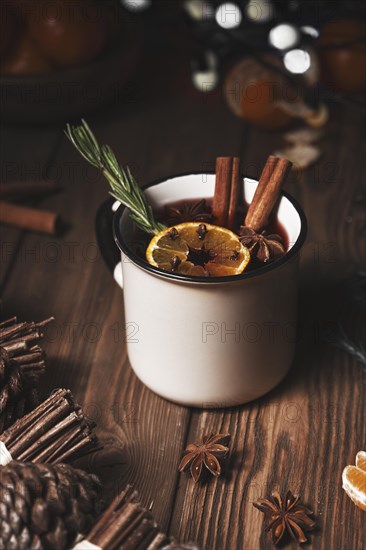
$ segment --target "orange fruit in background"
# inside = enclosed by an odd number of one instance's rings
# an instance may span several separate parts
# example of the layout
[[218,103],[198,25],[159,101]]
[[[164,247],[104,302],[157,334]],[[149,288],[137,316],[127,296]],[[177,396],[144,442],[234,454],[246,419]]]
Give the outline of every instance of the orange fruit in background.
[[[299,118],[307,118],[306,113],[310,110],[305,108],[302,92],[277,72],[276,67],[281,67],[282,61],[277,57],[271,54],[263,54],[260,61],[249,57],[245,57],[234,64],[229,71],[224,81],[224,96],[228,105],[234,114],[262,128],[273,130],[280,129],[290,125],[295,120]],[[310,71],[304,78],[310,91],[315,83],[315,73]]]
[[276,106],[274,99],[275,88],[273,83],[267,80],[259,80],[248,85],[242,96],[240,104],[241,108],[241,116],[247,120],[256,124],[261,127],[272,129],[283,128],[293,121],[293,117],[283,111],[280,107]]
[[102,51],[106,43],[106,33],[100,7],[90,0],[80,0],[72,2],[59,0],[54,0],[50,2],[32,2],[33,7],[27,19],[30,36],[50,61],[60,66],[68,66],[81,64],[90,61]]
[[28,34],[23,34],[19,39],[15,46],[4,59],[0,66],[1,73],[10,74],[38,74],[47,72],[51,70],[51,65],[47,59],[43,55],[31,39]]
[[347,494],[356,505],[363,510],[366,511],[366,451],[361,451],[357,453],[356,460],[356,466],[346,466],[343,471],[342,476],[343,488]]
[[320,32],[319,43],[319,55],[321,80],[325,86],[336,91],[347,93],[355,93],[364,91],[366,84],[366,24],[363,20],[349,19],[339,19],[330,22],[323,27]]

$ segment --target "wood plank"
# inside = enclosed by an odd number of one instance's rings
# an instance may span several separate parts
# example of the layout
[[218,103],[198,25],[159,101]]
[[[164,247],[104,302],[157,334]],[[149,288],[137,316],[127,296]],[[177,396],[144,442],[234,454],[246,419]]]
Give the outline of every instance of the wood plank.
[[[273,489],[290,490],[302,494],[304,502],[315,510],[319,527],[319,532],[311,535],[312,547],[317,549],[338,548],[362,548],[364,543],[361,512],[348,500],[341,487],[341,473],[346,464],[353,463],[356,452],[363,447],[365,435],[362,408],[364,401],[361,367],[332,349],[306,354],[305,347],[299,352],[292,370],[285,382],[267,396],[250,405],[232,411],[193,413],[188,440],[197,442],[202,434],[213,432],[230,432],[232,436],[232,456],[227,465],[225,477],[200,487],[182,476],[171,531],[184,540],[198,540],[203,547],[217,550],[251,548],[269,549],[273,547],[269,537],[263,533],[263,516],[251,505],[254,501],[269,494]],[[351,529],[337,528],[341,517],[346,517]],[[342,386],[331,382],[341,378]],[[352,395],[352,402],[346,397]]]
[[349,263],[362,265],[366,259],[365,234],[365,202],[366,190],[364,161],[366,144],[363,129],[363,121],[356,111],[345,108],[335,111],[326,130],[326,137],[318,142],[323,154],[319,162],[298,178],[296,185],[298,192],[297,197],[300,201],[308,218],[308,238],[302,254],[303,260],[303,268],[310,268],[311,276],[325,277],[330,271],[333,276],[337,270],[346,270]]
[[[0,143],[0,182],[22,181],[30,179],[41,179],[48,175],[56,175],[56,170],[50,171],[50,163],[61,134],[59,128],[45,128],[41,130],[37,128],[22,128],[2,127],[0,132],[1,136]],[[0,224],[0,288],[3,288],[10,273],[12,264],[17,254],[23,232],[17,229]],[[42,200],[36,200],[33,204],[41,204]]]
[[[4,311],[17,313],[21,318],[42,318],[52,314],[56,317],[56,325],[47,332],[45,346],[49,359],[49,369],[45,384],[45,391],[61,386],[70,387],[91,417],[97,420],[102,441],[106,443],[106,449],[87,464],[100,473],[106,482],[110,480],[107,490],[111,492],[128,481],[136,483],[145,502],[150,504],[155,495],[163,493],[165,498],[156,502],[156,516],[164,523],[164,515],[169,515],[176,473],[158,472],[162,455],[166,459],[179,453],[182,445],[179,435],[163,448],[160,437],[156,435],[155,425],[163,429],[166,422],[166,433],[175,435],[176,425],[183,424],[188,414],[188,410],[171,405],[144,389],[132,373],[127,361],[123,333],[124,323],[122,294],[100,259],[88,261],[85,256],[95,254],[94,218],[96,208],[105,196],[105,187],[99,179],[92,182],[83,179],[82,170],[83,164],[67,143],[58,158],[79,163],[75,170],[75,183],[63,178],[66,189],[62,196],[49,198],[47,206],[57,205],[71,227],[64,239],[52,239],[43,236],[27,235],[20,252],[20,257],[24,250],[40,250],[39,261],[30,258],[29,268],[25,274],[21,262],[14,266],[4,297]],[[71,261],[68,251],[74,245],[74,255]],[[46,258],[55,250],[55,262]],[[149,483],[141,483],[141,479],[150,479]]]
[[[366,545],[365,532],[362,528],[363,513],[354,506],[342,489],[341,474],[344,466],[353,463],[356,452],[363,447],[366,435],[363,410],[365,401],[364,375],[359,364],[348,356],[337,351],[324,341],[323,324],[335,323],[328,302],[337,300],[337,295],[331,294],[331,282],[340,278],[339,269],[353,261],[353,268],[360,259],[360,242],[364,244],[355,223],[347,233],[342,222],[347,213],[362,170],[360,150],[357,145],[361,132],[361,121],[350,120],[348,111],[339,112],[331,124],[324,148],[323,166],[317,166],[317,170],[331,165],[336,167],[328,185],[312,180],[315,167],[298,180],[295,176],[286,187],[300,198],[309,220],[309,247],[302,256],[303,281],[301,306],[302,333],[293,367],[283,383],[262,399],[233,410],[193,412],[187,441],[199,441],[202,435],[211,431],[232,433],[231,454],[224,477],[200,487],[182,476],[170,529],[173,534],[186,540],[198,540],[204,549],[272,549],[270,536],[263,533],[263,515],[252,506],[252,502],[276,489],[298,491],[307,504],[315,510],[319,528],[311,537],[312,548],[321,549],[362,548]],[[254,131],[245,138],[251,142],[244,162],[262,163],[266,155],[272,152],[275,136]],[[329,243],[335,243],[337,253],[332,262],[325,254]],[[341,128],[347,139],[338,141],[332,137],[335,128]],[[322,279],[328,289],[326,301]],[[312,254],[316,243],[318,256]]]
[[[58,209],[70,227],[66,235],[58,239],[39,235],[27,235],[21,247],[4,296],[4,311],[9,314],[16,312],[22,318],[42,318],[52,314],[56,317],[56,325],[47,332],[45,345],[50,365],[44,386],[45,392],[60,386],[70,387],[91,417],[97,419],[100,437],[106,443],[104,451],[89,460],[87,466],[101,474],[109,494],[128,481],[136,484],[146,505],[153,503],[154,515],[163,527],[167,527],[173,506],[178,475],[176,469],[184,443],[191,410],[170,403],[154,395],[139,382],[130,368],[122,335],[124,325],[122,293],[113,281],[99,257],[94,261],[87,261],[86,255],[95,253],[94,218],[97,207],[106,196],[107,185],[84,163],[66,140],[54,162],[59,165],[72,167],[71,175],[63,169],[60,180],[65,187],[64,192],[43,202],[45,207]],[[91,124],[101,141],[107,141],[123,161],[129,163],[141,183],[166,175],[203,168],[202,159],[207,159],[213,168],[216,155],[225,147],[228,153],[235,154],[242,125],[224,111],[215,120],[212,116],[212,107],[192,104],[183,98],[177,98],[175,102],[163,103],[155,110],[144,104],[130,111],[123,107],[109,118],[97,119]],[[230,128],[231,144],[223,131],[223,127]],[[28,263],[24,270],[24,256]]]

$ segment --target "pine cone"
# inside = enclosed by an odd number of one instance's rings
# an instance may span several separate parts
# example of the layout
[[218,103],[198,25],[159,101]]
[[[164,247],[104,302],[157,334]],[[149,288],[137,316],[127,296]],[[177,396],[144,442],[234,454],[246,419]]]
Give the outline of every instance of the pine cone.
[[16,317],[0,323],[0,433],[29,411],[39,404],[37,387],[39,376],[45,371],[44,355],[42,349],[35,343],[43,337],[42,330],[53,318],[48,319],[39,323],[29,322],[18,323]]
[[75,541],[78,534],[87,532],[99,511],[98,506],[98,497],[100,489],[100,484],[97,477],[64,464],[51,465],[24,463],[13,461],[8,465],[0,469],[0,550],[62,550],[70,547]]

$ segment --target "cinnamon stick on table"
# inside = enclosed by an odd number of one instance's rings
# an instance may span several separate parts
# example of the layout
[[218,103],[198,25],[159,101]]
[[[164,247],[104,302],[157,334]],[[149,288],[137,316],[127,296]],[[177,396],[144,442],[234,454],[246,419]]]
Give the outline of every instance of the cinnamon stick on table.
[[244,221],[244,225],[251,228],[258,233],[263,230],[268,223],[270,215],[274,207],[280,196],[282,187],[292,167],[292,163],[286,159],[273,156],[269,156],[264,167],[261,175],[253,198],[248,210]]
[[0,434],[0,442],[4,443],[14,459],[24,461],[55,463],[72,461],[101,448],[94,433],[95,424],[84,417],[82,410],[75,402],[70,390],[58,389],[50,397],[29,413],[21,418]]
[[[149,511],[144,508],[138,501],[138,495],[131,485],[128,485],[112,502],[102,515],[96,522],[90,532],[86,534],[85,540],[99,548],[111,550],[119,550],[123,548],[127,550],[148,548],[154,550],[164,547],[171,542],[170,538],[162,532]],[[80,545],[74,548],[83,548],[83,541]]]
[[240,159],[237,157],[218,157],[216,160],[216,177],[212,211],[215,218],[215,224],[232,229],[234,228],[237,211],[240,195]]
[[0,222],[5,223],[20,228],[48,234],[52,235],[58,232],[60,228],[60,220],[58,214],[53,212],[41,210],[23,206],[15,205],[4,201],[0,201]]

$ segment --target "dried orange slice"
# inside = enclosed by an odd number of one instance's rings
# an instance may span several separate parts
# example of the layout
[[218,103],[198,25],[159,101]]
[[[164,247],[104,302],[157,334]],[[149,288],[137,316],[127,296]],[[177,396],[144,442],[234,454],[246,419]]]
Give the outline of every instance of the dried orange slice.
[[357,454],[356,461],[356,466],[346,466],[343,471],[342,476],[343,488],[347,494],[358,507],[365,511],[366,511],[366,472],[365,465],[366,453],[362,451]]
[[356,456],[356,466],[364,471],[366,471],[366,451],[359,451]]
[[197,222],[186,222],[163,230],[153,237],[148,246],[146,253],[146,259],[150,264],[166,271],[186,275],[206,277],[218,277],[235,275],[243,272],[250,260],[249,250],[240,242],[238,236],[228,229],[214,225]]

